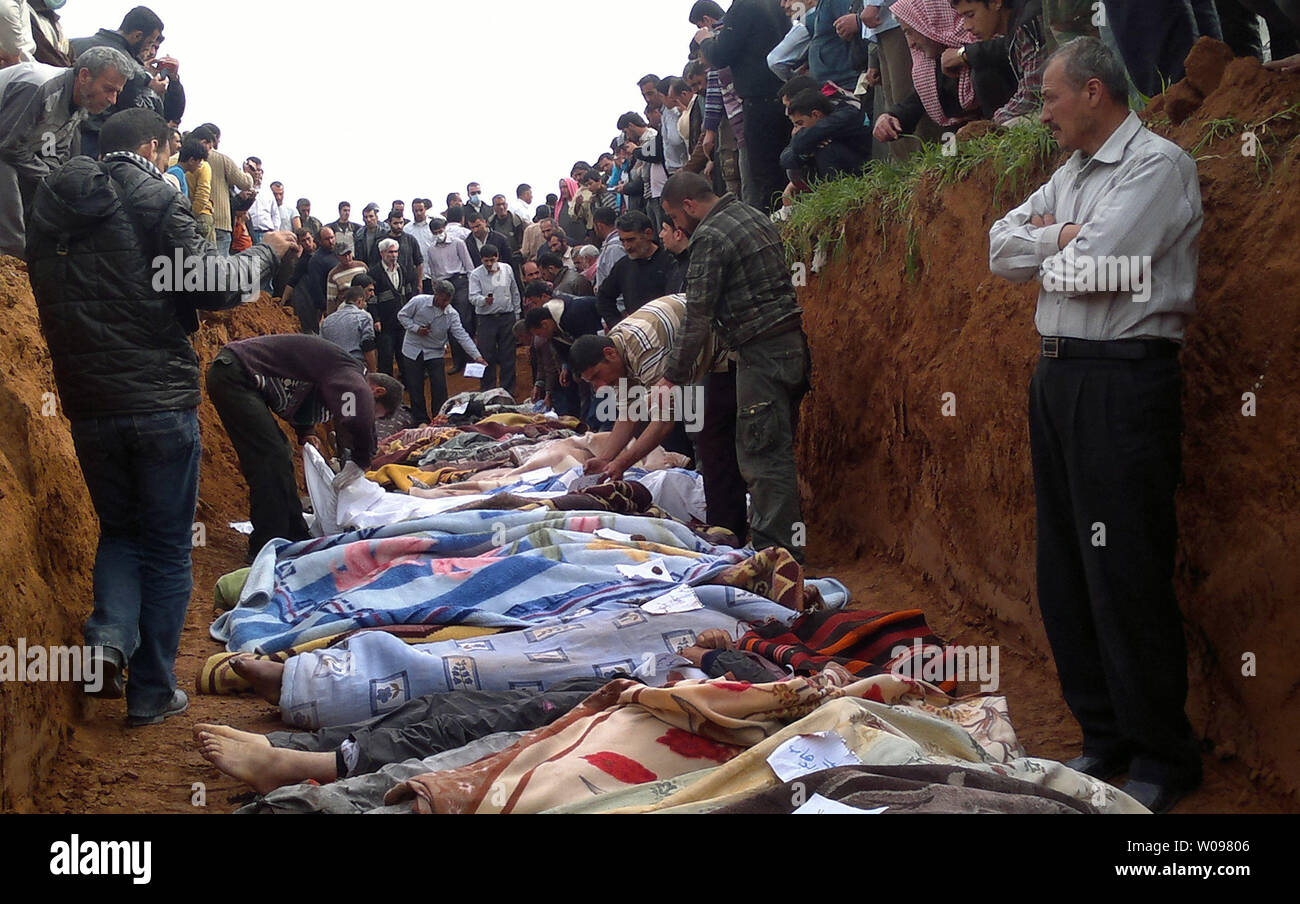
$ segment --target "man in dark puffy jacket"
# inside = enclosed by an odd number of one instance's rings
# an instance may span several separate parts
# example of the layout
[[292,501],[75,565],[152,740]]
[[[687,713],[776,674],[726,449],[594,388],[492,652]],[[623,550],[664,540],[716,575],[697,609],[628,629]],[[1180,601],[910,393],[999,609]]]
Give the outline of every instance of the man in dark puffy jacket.
[[129,10],[118,29],[101,29],[92,36],[72,39],[70,45],[74,54],[79,55],[94,47],[110,47],[124,53],[132,62],[132,72],[127,74],[127,83],[113,107],[106,111],[87,118],[81,125],[82,152],[89,156],[96,156],[100,153],[98,135],[107,119],[117,112],[138,107],[149,109],[162,115],[168,122],[179,123],[183,116],[186,103],[175,60],[159,61],[155,59],[157,49],[163,38],[163,22],[152,10],[142,5]]
[[84,629],[87,646],[95,647],[104,678],[99,696],[122,696],[122,672],[128,664],[127,709],[130,725],[154,724],[187,708],[187,696],[175,686],[174,662],[192,587],[191,561],[200,459],[197,407],[201,399],[198,360],[187,336],[198,328],[197,309],[229,309],[256,292],[261,280],[296,243],[291,233],[268,233],[262,244],[235,258],[225,257],[201,236],[187,200],[164,180],[154,161],[170,132],[165,122],[151,110],[135,109],[114,115],[101,130],[101,161],[75,156],[38,188],[27,233],[28,268],[62,403],[101,528],[94,578],[94,610]]

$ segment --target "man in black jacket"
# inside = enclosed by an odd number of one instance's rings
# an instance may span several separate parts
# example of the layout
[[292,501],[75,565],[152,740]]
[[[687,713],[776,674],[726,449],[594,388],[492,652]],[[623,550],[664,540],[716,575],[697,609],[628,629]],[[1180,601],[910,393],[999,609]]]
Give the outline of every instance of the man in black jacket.
[[[106,46],[120,51],[132,61],[132,72],[127,74],[127,81],[115,104],[105,112],[90,117],[82,123],[81,152],[91,158],[99,155],[99,133],[108,118],[118,112],[139,107],[153,110],[169,122],[180,122],[185,108],[185,95],[174,60],[166,61],[167,65],[154,61],[154,54],[162,41],[163,21],[148,7],[134,7],[127,13],[117,30],[101,29],[94,35],[70,40],[72,53],[78,56],[93,47]],[[150,61],[150,69],[143,65],[145,58]]]
[[657,245],[655,228],[646,214],[638,211],[632,211],[621,215],[616,224],[626,256],[615,263],[608,277],[602,282],[598,293],[600,313],[606,324],[611,327],[646,303],[665,295],[669,276],[674,267],[673,256]]
[[741,163],[744,201],[754,207],[769,212],[775,210],[786,181],[780,165],[780,156],[789,139],[791,127],[777,96],[781,83],[767,65],[767,56],[789,31],[789,20],[781,10],[778,0],[735,0],[720,22],[711,27],[715,17],[699,15],[700,3],[692,11],[692,24],[701,25],[695,39],[702,56],[715,68],[730,67],[736,93],[741,97],[746,143]]
[[28,232],[27,256],[30,278],[59,391],[101,530],[94,576],[94,610],[85,627],[86,644],[96,648],[104,679],[100,696],[122,696],[122,672],[129,662],[130,680],[126,689],[128,720],[133,725],[154,724],[187,708],[187,695],[175,686],[174,662],[192,588],[191,559],[201,451],[197,409],[201,398],[198,361],[187,334],[198,330],[197,309],[235,308],[296,243],[291,233],[268,232],[262,244],[235,258],[223,256],[201,236],[187,200],[168,184],[152,161],[169,138],[168,125],[153,111],[135,108],[113,116],[100,131],[102,161],[76,156],[39,187]]
[[[805,181],[831,179],[860,172],[871,158],[872,146],[872,131],[866,126],[864,112],[852,103],[844,102],[837,107],[821,91],[809,88],[791,98],[788,108],[790,118],[797,129],[790,146],[782,153],[782,165],[788,171],[798,171]],[[816,133],[806,153],[796,153],[794,140],[806,133]]]

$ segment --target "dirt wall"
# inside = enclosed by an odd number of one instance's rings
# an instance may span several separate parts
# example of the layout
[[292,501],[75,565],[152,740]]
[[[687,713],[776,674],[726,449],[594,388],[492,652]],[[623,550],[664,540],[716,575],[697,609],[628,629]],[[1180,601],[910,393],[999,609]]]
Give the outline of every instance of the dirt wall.
[[[983,610],[1004,628],[1003,637],[1049,655],[1034,592],[1034,501],[1028,449],[1027,387],[1038,352],[1033,322],[1036,287],[1009,284],[988,272],[988,228],[1024,197],[993,193],[1000,174],[984,169],[961,183],[916,197],[908,221],[881,228],[879,210],[870,210],[847,225],[847,245],[801,295],[815,362],[814,393],[805,404],[798,443],[806,511],[815,538],[852,554],[884,553],[916,569],[965,606]],[[1192,150],[1214,129],[1219,136],[1197,149],[1206,222],[1202,234],[1197,316],[1188,334],[1185,352],[1185,484],[1179,494],[1180,536],[1177,585],[1190,649],[1190,718],[1215,754],[1249,763],[1265,785],[1294,794],[1300,787],[1300,673],[1293,663],[1300,636],[1300,563],[1292,550],[1300,534],[1300,398],[1295,389],[1300,346],[1300,257],[1294,250],[1294,216],[1300,205],[1300,121],[1291,107],[1300,101],[1300,78],[1269,74],[1251,59],[1230,64],[1213,45],[1198,47],[1189,78],[1147,112],[1155,129]],[[1256,135],[1268,161],[1242,155],[1242,125],[1265,122]],[[920,272],[909,280],[903,259],[910,237]],[[1256,416],[1242,415],[1246,392],[1255,392]],[[1243,655],[1254,653],[1257,675],[1243,676]],[[945,393],[954,393],[955,417],[944,417]],[[1047,169],[1021,195],[1045,181]]]
[[[37,313],[24,266],[14,258],[0,258],[0,585],[6,589],[0,604],[0,645],[16,647],[20,638],[33,645],[80,645],[82,625],[93,604],[92,575],[98,525],[76,457],[68,423],[57,405],[50,355],[40,332]],[[29,810],[35,788],[45,778],[64,744],[87,713],[77,686],[44,682],[6,682],[0,685],[0,810]],[[232,450],[209,401],[200,410],[203,438],[203,468],[198,519],[212,530],[246,516],[246,491]],[[291,313],[265,299],[232,312],[206,316],[194,344],[205,367],[227,341],[265,333],[293,331],[297,324]]]

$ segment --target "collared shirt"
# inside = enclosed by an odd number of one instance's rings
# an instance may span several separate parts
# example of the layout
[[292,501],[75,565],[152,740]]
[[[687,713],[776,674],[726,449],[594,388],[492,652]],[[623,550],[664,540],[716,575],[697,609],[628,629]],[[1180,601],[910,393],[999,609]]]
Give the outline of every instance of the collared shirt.
[[622,243],[620,234],[616,231],[612,231],[603,242],[597,262],[594,284],[598,292],[603,282],[610,274],[615,264],[627,255]]
[[686,275],[687,315],[666,375],[675,383],[685,382],[691,373],[691,365],[714,330],[723,347],[732,350],[801,315],[780,232],[767,216],[727,194],[721,198],[695,230],[689,243],[690,259]]
[[811,38],[805,25],[801,22],[793,22],[790,30],[780,43],[770,51],[767,57],[767,64],[774,74],[783,81],[787,81],[795,75],[795,71],[801,60],[806,57]]
[[447,279],[454,275],[467,275],[475,269],[464,241],[444,235],[442,241],[433,241],[426,250],[425,259],[426,276],[434,281]]
[[[485,265],[479,267],[470,274],[470,299],[478,316],[488,316],[502,314],[513,314],[517,316],[522,311],[522,299],[511,268],[504,264],[498,262],[496,273],[490,273]],[[486,305],[486,297],[489,293],[495,297],[491,306]]]
[[880,34],[899,27],[899,23],[894,17],[889,8],[895,0],[864,0],[864,6],[880,7],[880,25],[873,28],[863,24],[863,37],[873,40]]
[[535,215],[535,211],[532,206],[520,198],[516,197],[509,205],[509,211],[518,216],[527,224],[531,224]]
[[[476,360],[482,356],[465,329],[457,312],[450,304],[444,309],[437,308],[432,295],[418,295],[405,305],[398,314],[398,320],[406,331],[402,351],[403,356],[414,360],[442,358],[449,339],[455,339],[471,359]],[[431,329],[428,335],[420,335],[418,330],[426,325]]]
[[258,189],[252,206],[248,212],[249,225],[251,229],[263,232],[275,231],[281,229],[280,212],[280,207],[269,187],[265,186]]
[[676,172],[686,164],[689,154],[685,140],[681,137],[679,125],[681,117],[681,112],[674,108],[665,107],[662,113],[662,121],[663,127],[661,131],[666,170],[671,174]]
[[337,345],[358,361],[364,364],[366,352],[373,350],[376,346],[374,322],[370,314],[353,304],[345,303],[340,306],[337,311],[324,319],[320,326],[321,337]]
[[[1044,285],[1039,295],[1035,323],[1041,335],[1096,340],[1159,338],[1182,342],[1187,321],[1195,310],[1199,233],[1204,219],[1196,164],[1182,148],[1144,128],[1136,113],[1131,113],[1090,159],[1078,150],[1027,201],[993,225],[990,231],[990,265],[993,273],[1018,282],[1037,280]],[[1060,232],[1069,222],[1080,225],[1079,235],[1062,250],[1058,248]],[[1051,213],[1057,225],[1032,227],[1030,218]]]
[[433,237],[428,219],[422,222],[413,221],[404,227],[404,232],[414,238],[418,244],[421,258],[424,259],[426,252],[433,241]]
[[471,230],[461,224],[449,222],[446,228],[448,236],[466,241],[471,234]]
[[[672,351],[680,334],[686,311],[685,296],[674,294],[647,303],[621,321],[608,332],[607,336],[621,355],[626,366],[628,382],[651,388],[665,376]],[[714,367],[717,354],[711,337],[706,339],[682,380],[673,381],[684,384],[697,383]]]

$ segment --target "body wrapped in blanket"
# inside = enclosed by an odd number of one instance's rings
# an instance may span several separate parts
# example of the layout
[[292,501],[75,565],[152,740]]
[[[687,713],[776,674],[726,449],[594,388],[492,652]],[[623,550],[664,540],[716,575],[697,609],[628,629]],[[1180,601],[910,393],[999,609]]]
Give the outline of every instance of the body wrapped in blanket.
[[[1006,701],[998,696],[958,701],[921,682],[880,674],[842,687],[826,675],[755,685],[719,680],[682,682],[661,690],[622,680],[613,681],[563,715],[521,735],[516,732],[477,738],[461,750],[440,752],[424,761],[385,766],[379,773],[343,778],[324,787],[298,785],[279,788],[248,809],[253,812],[315,811],[461,813],[592,812],[708,812],[735,805],[782,784],[767,760],[789,741],[818,732],[837,734],[856,761],[866,766],[946,767],[916,774],[914,781],[931,781],[939,774],[980,773],[972,785],[986,796],[954,798],[953,809],[973,806],[998,809],[987,794],[1008,793],[1005,809],[1142,813],[1143,808],[1112,787],[1054,762],[1024,757],[1007,716]],[[807,779],[832,792],[842,781],[809,768]],[[317,755],[334,771],[334,754]]]

